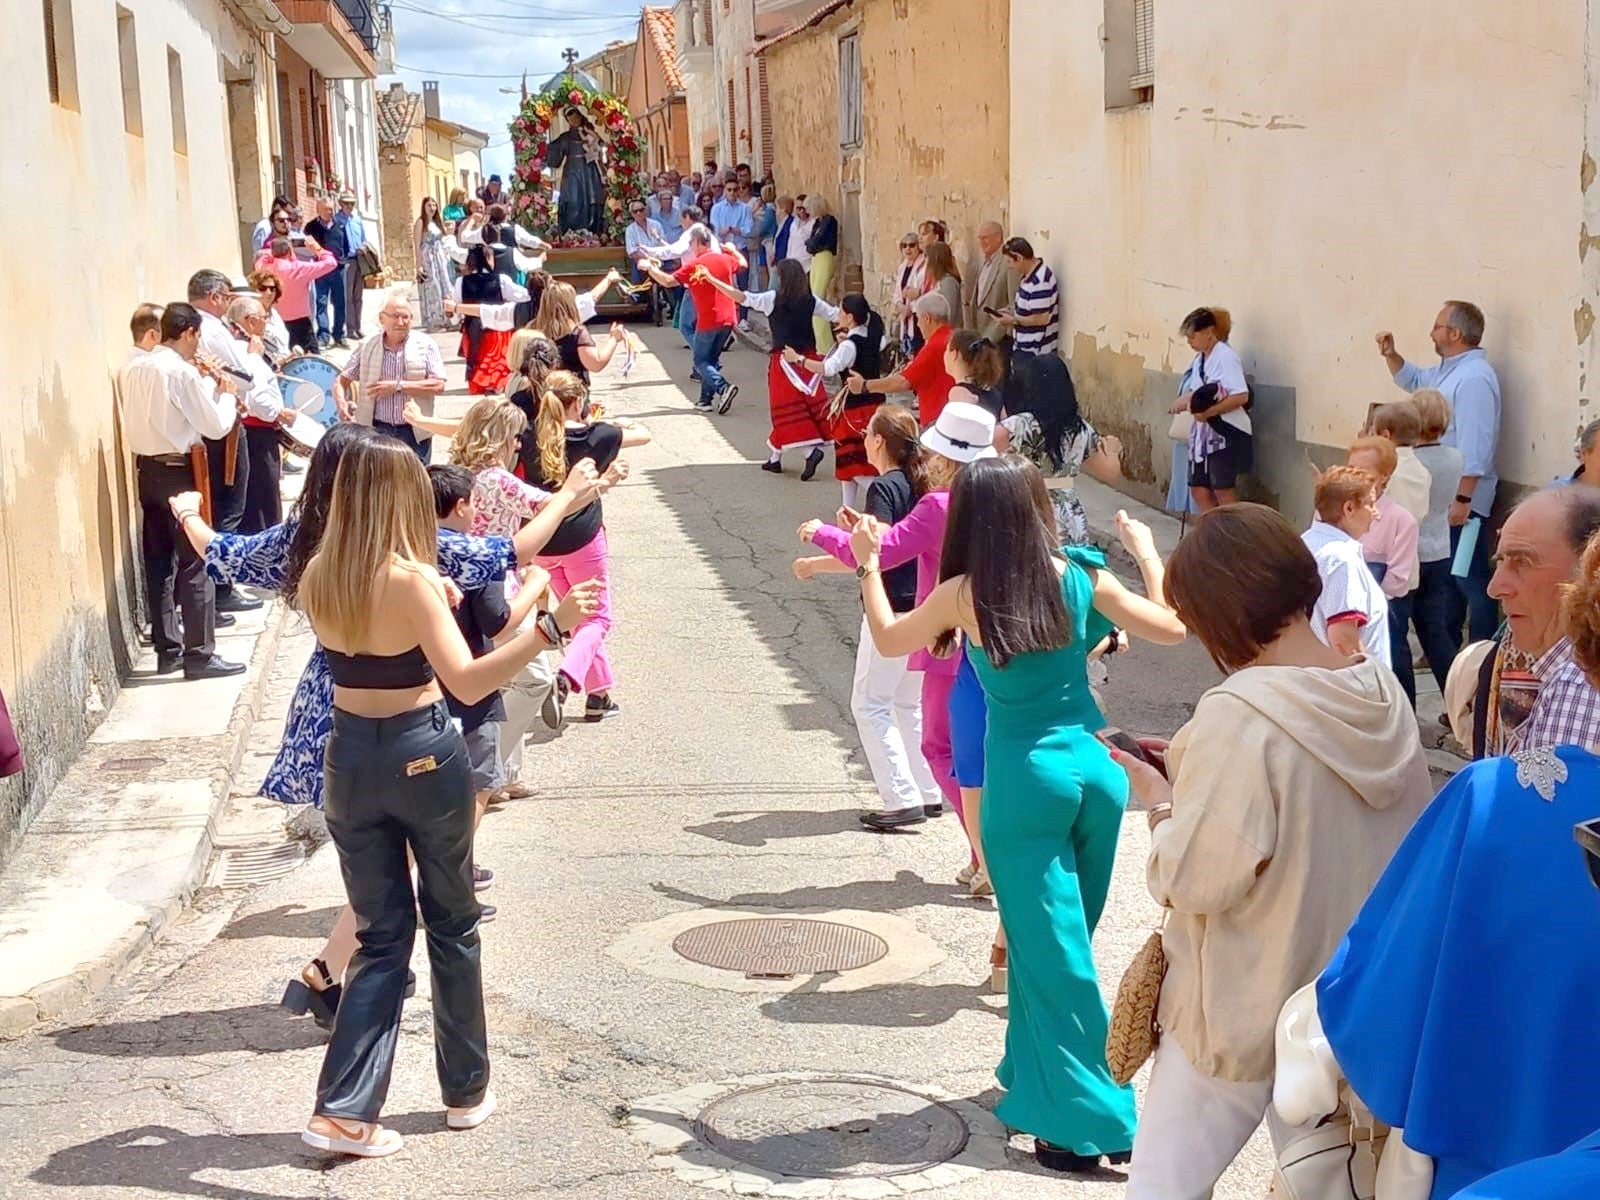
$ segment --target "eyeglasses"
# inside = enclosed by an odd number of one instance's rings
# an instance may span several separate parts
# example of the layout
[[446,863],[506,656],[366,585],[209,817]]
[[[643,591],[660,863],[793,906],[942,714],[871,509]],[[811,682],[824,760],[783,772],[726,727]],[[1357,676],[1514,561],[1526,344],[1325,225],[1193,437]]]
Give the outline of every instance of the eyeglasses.
[[920,244],[915,241],[905,241],[900,244],[900,248],[903,250],[916,250]]

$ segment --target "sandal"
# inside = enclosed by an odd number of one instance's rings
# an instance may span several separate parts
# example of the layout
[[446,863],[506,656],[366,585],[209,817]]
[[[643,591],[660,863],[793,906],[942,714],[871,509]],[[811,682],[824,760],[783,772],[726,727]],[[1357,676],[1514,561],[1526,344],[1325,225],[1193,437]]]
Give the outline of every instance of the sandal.
[[1008,990],[1008,970],[1007,947],[995,945],[991,947],[991,964],[990,987],[992,994],[1006,994]]
[[461,1107],[447,1107],[446,1114],[447,1127],[454,1130],[467,1130],[476,1128],[482,1124],[496,1111],[497,1103],[493,1092],[486,1092],[477,1105]]
[[317,1114],[301,1134],[302,1141],[315,1149],[362,1158],[379,1158],[398,1152],[404,1144],[400,1134],[379,1124],[345,1120]]
[[317,1025],[324,1030],[331,1030],[343,987],[334,981],[324,960],[314,959],[302,970],[300,978],[289,981],[279,1005],[295,1015],[303,1015],[309,1011]]

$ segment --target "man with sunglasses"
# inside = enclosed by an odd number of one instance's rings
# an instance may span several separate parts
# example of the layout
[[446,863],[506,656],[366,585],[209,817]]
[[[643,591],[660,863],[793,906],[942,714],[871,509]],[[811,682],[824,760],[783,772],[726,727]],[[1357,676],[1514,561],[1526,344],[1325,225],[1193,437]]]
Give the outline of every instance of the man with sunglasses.
[[630,214],[632,219],[625,232],[625,251],[631,263],[631,281],[637,285],[648,277],[644,264],[650,257],[649,249],[660,245],[665,241],[662,224],[651,217],[645,200],[634,199],[630,205]]
[[[274,234],[276,217],[290,209],[291,203],[287,197],[280,195],[273,200],[267,216],[257,223],[252,234],[252,251],[257,254],[265,247],[268,241]],[[287,236],[288,223],[286,219],[282,225],[283,235]]]

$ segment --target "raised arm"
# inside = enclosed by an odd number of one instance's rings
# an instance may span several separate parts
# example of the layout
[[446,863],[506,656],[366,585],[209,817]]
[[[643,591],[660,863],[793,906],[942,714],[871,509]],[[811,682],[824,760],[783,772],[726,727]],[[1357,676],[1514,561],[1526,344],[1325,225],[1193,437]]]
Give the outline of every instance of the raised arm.
[[582,509],[594,499],[598,486],[598,473],[592,460],[583,459],[573,465],[562,486],[514,536],[513,541],[519,563],[528,563],[539,554],[567,515]]
[[884,528],[875,518],[866,517],[858,525],[851,538],[851,548],[860,563],[857,573],[860,577],[864,611],[875,648],[886,657],[902,657],[931,646],[941,635],[960,626],[960,598],[966,577],[958,576],[940,583],[924,601],[909,612],[896,616],[890,605],[882,578],[883,565],[879,553]]

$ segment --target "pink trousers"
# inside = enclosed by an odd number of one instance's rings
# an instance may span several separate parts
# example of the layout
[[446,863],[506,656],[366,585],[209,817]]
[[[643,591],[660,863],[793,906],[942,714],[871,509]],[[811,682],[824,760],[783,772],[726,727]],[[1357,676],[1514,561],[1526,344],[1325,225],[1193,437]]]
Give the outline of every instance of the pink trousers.
[[611,688],[615,679],[604,641],[612,626],[608,580],[609,555],[606,534],[603,527],[588,544],[567,554],[537,556],[534,561],[550,572],[553,591],[563,598],[573,586],[591,579],[598,579],[602,584],[597,611],[573,630],[560,669],[573,687],[588,694],[603,694]]
[[955,675],[924,672],[922,688],[922,751],[935,780],[946,802],[963,821],[961,797],[954,775],[949,706],[950,695],[955,683]]

